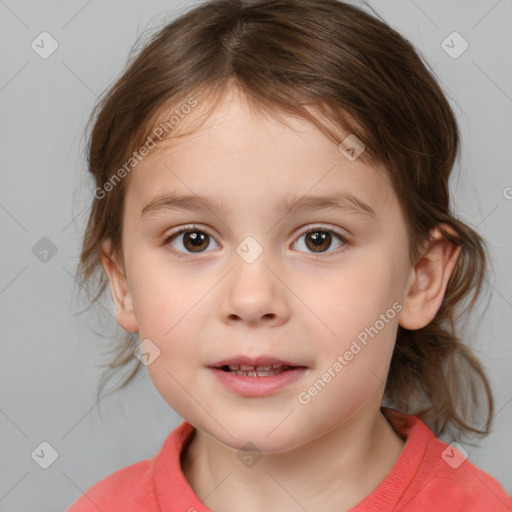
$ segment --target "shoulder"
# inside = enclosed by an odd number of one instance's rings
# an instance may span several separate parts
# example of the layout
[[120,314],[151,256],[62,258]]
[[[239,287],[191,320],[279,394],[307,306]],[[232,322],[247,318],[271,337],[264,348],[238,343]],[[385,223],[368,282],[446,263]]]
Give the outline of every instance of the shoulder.
[[96,512],[100,510],[104,512],[113,512],[121,509],[125,512],[139,510],[142,505],[148,512],[152,511],[151,504],[155,504],[153,488],[153,470],[155,457],[141,461],[116,471],[98,482],[85,492],[66,512]]
[[160,510],[158,504],[174,504],[186,494],[187,489],[187,483],[180,467],[180,455],[184,446],[194,433],[194,427],[185,421],[173,430],[165,440],[159,452],[153,457],[136,463],[121,469],[111,474],[97,483],[85,492],[66,512],[117,512],[121,511],[126,512],[156,512]]
[[512,512],[512,499],[505,491],[497,480],[471,463],[464,448],[456,443],[448,444],[437,438],[432,432],[419,418],[408,416],[407,440],[418,447],[410,461],[416,460],[408,467],[414,474],[401,498],[400,503],[407,510],[422,510],[478,512]]
[[463,510],[467,512],[479,511],[494,512],[512,512],[512,498],[508,496],[499,482],[493,477],[470,462],[467,452],[460,446],[454,443],[449,445],[441,441],[433,435],[427,454],[426,463],[431,467],[426,471],[432,478],[431,493],[445,499],[445,503],[450,504],[450,510]]

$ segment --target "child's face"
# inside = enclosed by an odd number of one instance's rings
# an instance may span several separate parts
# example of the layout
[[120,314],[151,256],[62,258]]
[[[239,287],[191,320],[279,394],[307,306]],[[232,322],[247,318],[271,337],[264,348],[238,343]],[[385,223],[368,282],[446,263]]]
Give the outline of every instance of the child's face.
[[[395,194],[382,167],[368,167],[359,158],[352,162],[313,126],[301,120],[287,118],[295,130],[255,115],[236,96],[231,96],[194,135],[148,154],[129,175],[123,230],[123,245],[126,283],[119,277],[118,321],[128,330],[139,331],[140,340],[150,339],[161,353],[146,369],[162,397],[180,416],[229,446],[240,449],[249,439],[262,451],[283,451],[298,447],[364,414],[374,415],[380,406],[399,321],[402,300],[411,282],[406,225]],[[266,377],[229,377],[230,381],[253,379],[246,391],[232,389],[220,378],[228,375],[209,366],[240,356],[248,358],[271,357],[306,368],[272,378],[279,388],[260,393],[253,383]],[[343,195],[350,194],[371,207],[375,213],[322,207],[295,211],[287,215],[275,208],[285,198]],[[219,198],[227,212],[200,206],[193,209],[178,208],[141,211],[157,198],[170,194]],[[182,226],[194,224],[204,241],[184,232],[166,244],[165,239]],[[332,230],[323,242],[319,230]],[[346,237],[346,244],[333,233]]]

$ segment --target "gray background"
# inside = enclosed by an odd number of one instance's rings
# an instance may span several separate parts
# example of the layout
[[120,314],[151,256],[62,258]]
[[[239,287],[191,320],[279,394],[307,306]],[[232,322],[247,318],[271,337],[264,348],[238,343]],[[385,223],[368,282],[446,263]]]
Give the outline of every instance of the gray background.
[[[90,112],[100,94],[120,73],[137,36],[193,5],[183,1],[144,0],[116,1],[0,0],[0,105],[2,132],[0,212],[2,231],[0,298],[2,334],[0,432],[0,511],[63,511],[93,484],[114,471],[155,454],[171,430],[182,421],[158,395],[146,373],[122,393],[103,397],[98,405],[94,394],[107,341],[90,330],[114,334],[119,330],[108,311],[98,306],[88,313],[78,314],[85,305],[77,302],[77,283],[73,280],[92,189],[85,176],[84,129]],[[511,50],[512,0],[370,1],[383,18],[413,42],[434,69],[460,120],[463,149],[451,184],[457,213],[488,240],[495,269],[487,296],[489,307],[467,324],[467,339],[484,361],[494,387],[497,407],[493,433],[478,448],[464,444],[471,461],[500,480],[508,493],[512,494],[510,463],[512,448],[512,340],[512,273],[506,263],[512,260],[512,201],[510,159],[512,103]],[[44,440],[58,451],[58,459],[45,471],[32,460],[31,453]],[[60,46],[51,56],[44,60],[30,46],[42,31],[48,31]],[[469,43],[469,48],[455,60],[445,52],[440,43],[455,30]],[[32,250],[44,236],[56,246],[57,253],[41,262]]]

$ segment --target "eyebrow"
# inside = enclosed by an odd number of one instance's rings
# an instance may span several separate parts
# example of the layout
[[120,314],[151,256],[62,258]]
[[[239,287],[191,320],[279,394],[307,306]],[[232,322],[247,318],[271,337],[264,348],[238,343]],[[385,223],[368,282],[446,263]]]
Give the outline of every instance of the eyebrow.
[[[317,196],[288,196],[278,201],[275,205],[275,210],[280,214],[296,213],[300,211],[305,212],[311,212],[326,209],[341,211],[350,214],[357,214],[372,218],[376,218],[376,213],[370,205],[348,192],[342,192],[337,194]],[[156,197],[141,210],[141,217],[175,210],[217,211],[226,215],[232,212],[233,208],[228,208],[223,199],[218,196],[209,197],[196,195],[182,195],[174,193]]]

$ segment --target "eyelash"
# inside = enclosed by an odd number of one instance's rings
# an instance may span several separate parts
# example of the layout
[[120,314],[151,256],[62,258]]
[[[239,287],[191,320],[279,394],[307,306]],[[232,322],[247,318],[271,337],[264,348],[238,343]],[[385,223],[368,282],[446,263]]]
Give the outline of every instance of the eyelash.
[[[171,241],[182,233],[195,231],[206,234],[211,238],[215,240],[215,238],[209,231],[194,225],[187,225],[172,233],[165,238],[163,245],[169,245]],[[349,245],[348,241],[344,236],[337,232],[322,226],[314,226],[298,233],[297,240],[304,235],[314,231],[329,233],[338,238],[345,245]],[[204,251],[196,253],[183,253],[171,248],[171,250],[178,258],[190,258],[195,255],[199,255],[210,251]],[[317,256],[331,253],[316,253],[312,252],[308,254],[317,254]]]

